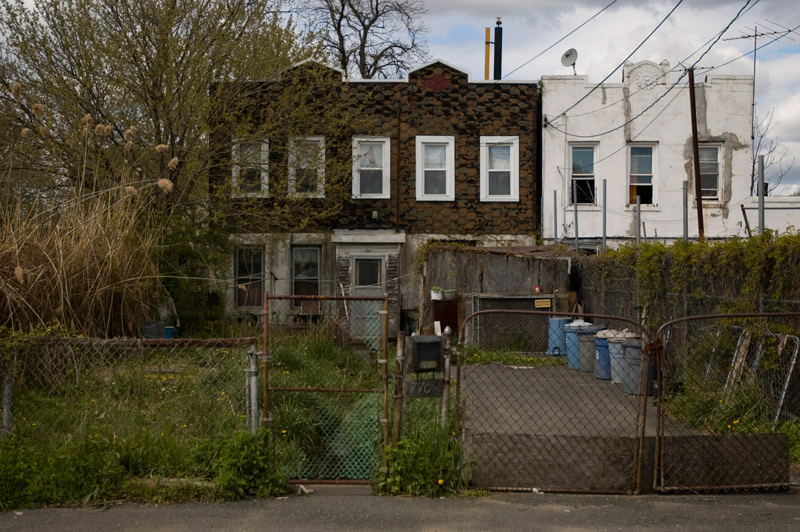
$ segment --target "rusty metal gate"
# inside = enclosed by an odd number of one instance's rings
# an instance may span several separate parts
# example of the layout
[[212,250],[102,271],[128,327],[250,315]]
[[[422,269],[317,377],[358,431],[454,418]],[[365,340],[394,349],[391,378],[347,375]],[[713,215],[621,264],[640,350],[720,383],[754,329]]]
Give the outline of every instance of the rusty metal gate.
[[382,297],[274,296],[266,295],[264,307],[264,341],[266,352],[264,401],[269,438],[277,467],[295,481],[336,482],[368,482],[377,471],[382,446],[388,437],[386,421],[388,416],[386,355],[387,351],[387,299]]
[[[473,466],[472,484],[480,488],[619,493],[773,488],[790,486],[790,464],[800,462],[800,313],[740,314],[689,317],[668,322],[652,334],[631,320],[612,316],[493,310],[474,313],[466,318],[459,333],[457,384],[461,414],[461,442]],[[548,317],[548,331],[530,329],[532,313]],[[518,341],[536,334],[548,336],[530,343]],[[547,345],[547,351],[530,349],[530,345]],[[477,329],[490,326],[495,328],[489,335]],[[480,338],[492,338],[490,345],[481,345]],[[576,316],[593,323],[570,322]],[[552,335],[553,326],[563,334]],[[487,314],[495,319],[479,319]]]
[[658,336],[662,341],[659,388],[657,460],[654,487],[662,492],[767,488],[787,488],[790,484],[790,463],[799,461],[800,456],[790,456],[790,444],[800,436],[800,369],[797,364],[800,347],[800,314],[793,313],[694,316],[668,322],[659,329]]
[[[632,321],[611,316],[583,316],[595,323],[604,323],[605,346],[600,356],[595,349],[595,335],[601,327],[587,324],[562,332],[560,345],[554,345],[546,328],[529,328],[533,318],[558,327],[570,321],[566,314],[526,311],[492,310],[473,313],[466,319],[460,333],[459,386],[463,408],[463,442],[469,460],[473,461],[472,484],[481,488],[624,493],[637,492],[641,481],[639,464],[645,435],[655,437],[655,411],[648,400],[647,379],[641,378],[644,357],[642,345],[649,340],[648,332]],[[492,338],[491,344],[483,345],[480,338]],[[530,345],[543,346],[547,349],[531,350]],[[486,327],[494,327],[494,331],[481,331]]]

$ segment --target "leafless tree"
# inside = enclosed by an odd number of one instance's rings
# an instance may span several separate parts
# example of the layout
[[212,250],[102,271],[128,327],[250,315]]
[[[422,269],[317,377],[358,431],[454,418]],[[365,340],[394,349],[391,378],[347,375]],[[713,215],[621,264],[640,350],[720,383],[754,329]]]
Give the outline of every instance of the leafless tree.
[[359,76],[364,79],[398,77],[414,65],[427,59],[428,51],[424,36],[427,30],[421,18],[428,13],[421,0],[297,0],[299,6],[298,11],[306,17],[311,30],[319,36],[325,49],[337,66],[346,72],[348,76]]
[[789,161],[785,161],[788,154],[788,148],[782,145],[780,138],[770,136],[777,124],[773,123],[774,109],[773,107],[763,118],[759,119],[757,114],[755,118],[753,148],[752,157],[751,194],[757,194],[758,175],[757,171],[758,157],[764,155],[764,167],[765,181],[769,167],[774,167],[769,180],[769,191],[774,190],[791,170],[794,162],[794,157]]

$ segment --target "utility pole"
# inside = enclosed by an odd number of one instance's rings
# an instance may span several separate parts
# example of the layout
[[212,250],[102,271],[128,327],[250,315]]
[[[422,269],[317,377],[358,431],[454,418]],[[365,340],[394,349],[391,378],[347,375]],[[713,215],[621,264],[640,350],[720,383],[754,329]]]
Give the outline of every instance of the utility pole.
[[695,96],[694,69],[690,67],[688,71],[689,77],[692,136],[695,189],[695,194],[698,223],[698,237],[700,241],[704,241],[704,227],[702,201],[702,190],[700,172],[699,154]]

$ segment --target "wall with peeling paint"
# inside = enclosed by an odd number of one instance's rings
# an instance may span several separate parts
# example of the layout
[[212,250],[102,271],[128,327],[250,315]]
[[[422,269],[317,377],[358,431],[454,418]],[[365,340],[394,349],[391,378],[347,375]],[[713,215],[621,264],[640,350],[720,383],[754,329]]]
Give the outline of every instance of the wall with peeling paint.
[[[544,76],[541,81],[544,119],[543,138],[543,200],[542,237],[551,242],[554,237],[554,210],[557,215],[557,238],[573,239],[575,235],[574,206],[570,204],[571,147],[575,145],[594,146],[595,200],[593,204],[578,204],[578,235],[583,247],[592,247],[602,238],[603,216],[603,180],[607,187],[607,237],[611,246],[636,239],[635,199],[629,198],[630,145],[653,145],[653,201],[641,208],[641,235],[667,241],[683,237],[683,182],[687,180],[689,191],[689,235],[694,238],[698,234],[693,175],[691,119],[687,77],[673,87],[682,72],[678,69],[671,70],[668,62],[643,61],[624,65],[623,83],[607,83],[589,94],[594,85],[586,76]],[[695,80],[699,142],[720,147],[719,199],[702,202],[706,238],[723,238],[746,234],[741,205],[745,205],[751,228],[756,231],[757,215],[750,208],[751,140],[752,76],[709,75]]]

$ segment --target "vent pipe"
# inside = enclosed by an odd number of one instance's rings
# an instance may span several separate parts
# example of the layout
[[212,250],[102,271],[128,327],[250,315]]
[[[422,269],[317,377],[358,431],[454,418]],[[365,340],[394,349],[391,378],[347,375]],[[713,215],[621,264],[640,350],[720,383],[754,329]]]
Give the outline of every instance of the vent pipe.
[[502,26],[501,18],[499,16],[496,21],[494,44],[495,45],[494,52],[494,80],[502,80]]

